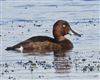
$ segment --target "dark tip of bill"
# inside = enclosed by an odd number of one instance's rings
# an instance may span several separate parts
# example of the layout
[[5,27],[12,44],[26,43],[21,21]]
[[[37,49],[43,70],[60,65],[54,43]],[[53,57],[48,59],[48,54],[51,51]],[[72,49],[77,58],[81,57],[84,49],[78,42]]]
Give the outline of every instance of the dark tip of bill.
[[77,36],[81,37],[83,35],[80,34]]

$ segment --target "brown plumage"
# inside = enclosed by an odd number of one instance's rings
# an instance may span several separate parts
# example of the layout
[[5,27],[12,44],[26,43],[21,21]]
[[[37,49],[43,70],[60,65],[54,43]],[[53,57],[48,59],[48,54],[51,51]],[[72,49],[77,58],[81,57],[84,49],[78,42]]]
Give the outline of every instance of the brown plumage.
[[68,22],[63,20],[58,20],[53,26],[53,34],[54,38],[53,38],[46,36],[40,36],[32,37],[26,40],[15,45],[11,47],[7,47],[6,50],[12,50],[24,52],[44,52],[62,50],[69,50],[73,48],[73,45],[71,41],[64,37],[64,35],[69,34],[69,31],[72,31],[75,35],[80,36],[81,36],[81,35],[72,30]]

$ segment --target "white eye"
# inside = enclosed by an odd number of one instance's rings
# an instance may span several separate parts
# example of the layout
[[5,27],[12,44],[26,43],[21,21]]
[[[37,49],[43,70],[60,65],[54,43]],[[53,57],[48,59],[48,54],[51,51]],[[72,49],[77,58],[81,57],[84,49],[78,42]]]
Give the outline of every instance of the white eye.
[[64,29],[66,26],[67,25],[63,25]]

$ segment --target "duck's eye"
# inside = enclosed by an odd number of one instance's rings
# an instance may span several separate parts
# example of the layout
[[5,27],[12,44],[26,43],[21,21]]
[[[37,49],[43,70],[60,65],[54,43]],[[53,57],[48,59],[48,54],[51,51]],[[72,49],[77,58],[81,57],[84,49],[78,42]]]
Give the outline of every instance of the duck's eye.
[[67,25],[63,25],[64,29],[66,26]]

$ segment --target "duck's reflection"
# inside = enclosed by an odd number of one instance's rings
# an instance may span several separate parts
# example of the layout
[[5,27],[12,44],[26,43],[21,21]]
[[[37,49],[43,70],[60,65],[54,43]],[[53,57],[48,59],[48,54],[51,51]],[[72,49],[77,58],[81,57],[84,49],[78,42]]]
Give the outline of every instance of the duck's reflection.
[[[69,56],[65,54],[68,54],[69,52],[70,51],[62,50],[56,50],[58,51],[53,51],[53,67],[51,68],[54,68],[56,73],[65,73],[65,72],[69,73],[71,68],[71,64],[69,58]],[[39,56],[41,55],[46,56],[44,55],[49,55],[44,53],[40,54],[42,53],[36,54],[38,53],[34,54],[30,53],[32,54],[28,54],[28,56],[31,55],[31,56],[34,55],[32,56],[38,55],[36,56],[40,55]]]
[[67,61],[65,57],[54,57],[54,61],[55,69],[57,73],[62,73],[69,72],[71,67],[70,62],[69,64],[68,59]]
[[61,73],[70,72],[71,66],[70,60],[69,59],[67,55],[66,57],[66,52],[62,50],[61,52],[61,50],[59,51],[54,52],[54,61],[55,69],[56,73]]

